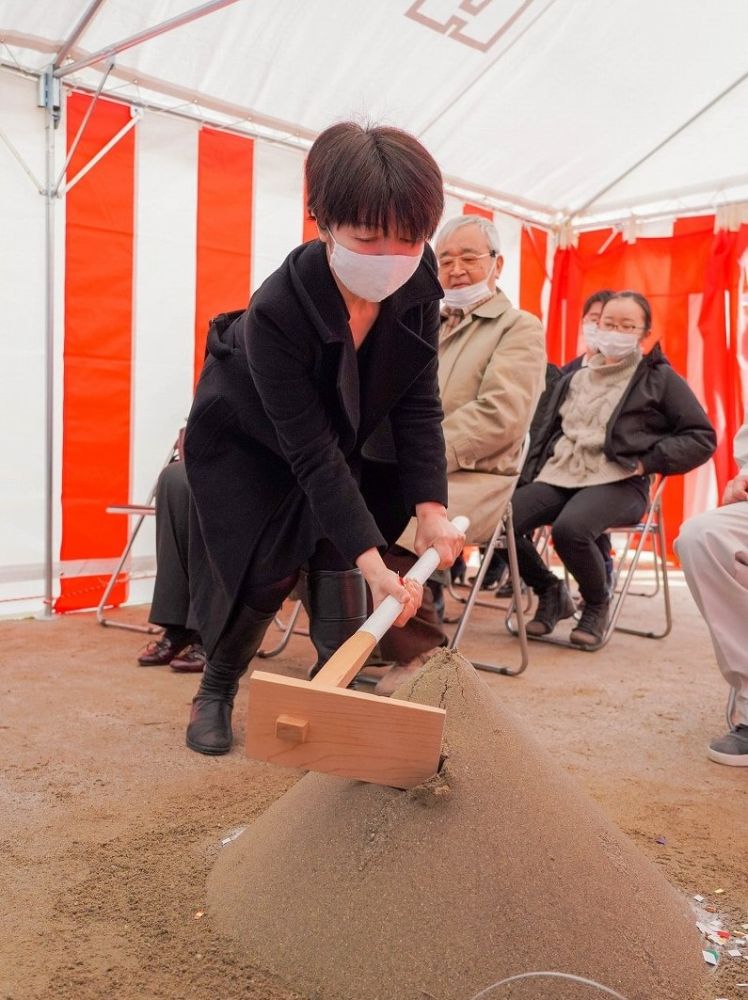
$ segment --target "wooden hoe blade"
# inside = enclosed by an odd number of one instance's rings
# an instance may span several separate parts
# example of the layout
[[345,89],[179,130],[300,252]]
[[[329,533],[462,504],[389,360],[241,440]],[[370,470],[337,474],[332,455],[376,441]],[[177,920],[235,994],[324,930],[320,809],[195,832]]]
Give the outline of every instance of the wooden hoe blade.
[[[350,639],[344,643],[311,682],[255,670],[250,677],[246,753],[251,757],[284,766],[306,769],[399,788],[413,788],[438,771],[446,712],[442,709],[348,690],[346,685],[352,680],[378,642],[399,614],[401,605],[389,596]],[[425,583],[440,562],[434,549],[427,550],[406,576]],[[456,518],[453,523],[463,531],[467,530],[467,518]]]

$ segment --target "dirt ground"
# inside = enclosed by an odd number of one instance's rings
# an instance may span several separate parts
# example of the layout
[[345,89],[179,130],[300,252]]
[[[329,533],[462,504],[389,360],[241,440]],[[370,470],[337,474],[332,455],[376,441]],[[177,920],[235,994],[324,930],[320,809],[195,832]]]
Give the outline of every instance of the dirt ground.
[[[245,705],[240,691],[236,723],[238,749],[222,759],[204,758],[184,748],[184,725],[198,678],[161,668],[138,668],[134,660],[144,638],[132,632],[100,628],[89,614],[50,620],[0,623],[0,996],[2,1000],[101,999],[297,1000],[291,967],[282,982],[252,966],[214,931],[206,906],[206,876],[223,844],[293,784],[298,774],[247,760],[242,751]],[[707,632],[678,574],[673,575],[674,634],[660,642],[617,634],[605,651],[589,654],[534,643],[527,672],[519,679],[480,674],[506,705],[532,723],[538,738],[624,832],[688,895],[701,894],[732,929],[748,922],[748,873],[745,861],[745,826],[748,815],[748,771],[710,764],[703,751],[709,738],[723,732],[726,689],[715,665]],[[473,657],[516,664],[518,649],[495,611],[478,609],[462,652]],[[738,1000],[748,995],[748,961],[723,955],[707,996]],[[300,676],[312,657],[308,639],[295,637],[283,654],[263,667]],[[625,620],[643,625],[661,610],[658,600],[630,599]],[[116,613],[121,620],[143,622],[148,609],[130,608]]]

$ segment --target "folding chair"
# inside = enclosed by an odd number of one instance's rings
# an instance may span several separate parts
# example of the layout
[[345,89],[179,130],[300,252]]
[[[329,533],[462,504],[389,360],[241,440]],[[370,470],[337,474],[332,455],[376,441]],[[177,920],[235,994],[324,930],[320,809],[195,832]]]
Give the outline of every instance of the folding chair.
[[[449,594],[465,605],[457,621],[457,627],[448,645],[450,649],[456,648],[464,635],[469,623],[475,605],[501,610],[497,605],[479,599],[481,588],[495,549],[507,551],[512,595],[508,613],[514,610],[517,618],[517,634],[520,640],[521,658],[519,667],[515,669],[490,663],[472,661],[475,668],[508,676],[517,676],[525,670],[529,662],[529,652],[525,627],[525,614],[529,607],[524,605],[525,597],[522,592],[522,582],[518,566],[516,544],[513,527],[511,497],[498,521],[484,552],[477,574],[473,579],[467,599],[456,594],[451,584],[448,588]],[[518,470],[512,490],[512,496],[518,484],[521,470],[530,447],[530,433],[525,436],[518,462]]]
[[157,626],[132,624],[105,617],[104,613],[108,598],[123,572],[134,542],[146,518],[155,515],[154,501],[159,477],[164,468],[178,456],[179,438],[170,449],[151,488],[144,504],[129,504],[113,505],[106,508],[107,513],[117,514],[136,518],[129,532],[125,547],[117,564],[103,592],[96,610],[96,621],[104,627],[111,627],[148,634],[158,634],[163,630]]
[[[612,526],[609,531],[626,533],[626,547],[622,552],[615,570],[617,585],[613,598],[606,631],[598,644],[587,646],[578,646],[570,641],[553,635],[529,636],[532,641],[543,642],[589,652],[597,651],[607,644],[615,631],[646,638],[659,639],[666,637],[672,629],[672,616],[667,565],[667,552],[664,522],[662,514],[662,497],[666,480],[665,476],[654,476],[651,488],[649,505],[644,520],[635,525]],[[627,596],[638,596],[653,597],[660,589],[660,579],[663,597],[664,623],[660,629],[654,630],[632,628],[617,625]],[[631,586],[647,539],[651,539],[655,568],[658,579],[657,591],[646,593],[631,592]],[[513,634],[518,635],[518,629],[507,616],[507,629]],[[628,546],[633,538],[638,539],[634,550],[631,554]]]
[[280,617],[276,615],[274,619],[275,626],[280,630],[282,634],[280,639],[276,645],[267,649],[260,649],[257,655],[264,659],[274,657],[283,651],[287,645],[292,635],[309,636],[309,630],[295,627],[302,608],[302,602],[299,598],[294,603],[287,623],[284,623]]
[[528,647],[521,587],[522,583],[518,566],[516,544],[513,527],[512,505],[510,500],[498,521],[487,545],[477,573],[473,580],[468,597],[464,600],[464,608],[458,620],[456,629],[447,647],[453,649],[457,647],[467,629],[474,606],[479,602],[484,606],[495,606],[477,600],[480,590],[494,551],[498,548],[507,550],[513,596],[510,608],[515,610],[517,621],[517,634],[520,641],[521,659],[519,667],[515,669],[504,666],[472,660],[473,666],[478,669],[507,676],[517,676],[525,670],[529,662],[529,651]]

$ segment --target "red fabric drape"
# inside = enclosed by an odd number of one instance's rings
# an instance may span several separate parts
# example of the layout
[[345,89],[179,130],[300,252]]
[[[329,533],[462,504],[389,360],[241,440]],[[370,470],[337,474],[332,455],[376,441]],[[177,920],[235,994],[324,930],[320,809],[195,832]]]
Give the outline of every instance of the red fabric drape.
[[718,448],[714,458],[720,496],[728,480],[733,476],[735,469],[732,451],[732,441],[743,419],[738,336],[738,303],[739,261],[748,246],[748,226],[743,225],[737,232],[721,231],[714,235],[707,267],[703,298],[698,324],[704,343],[705,357],[709,358],[704,370],[704,388],[707,410],[718,434]]
[[[71,189],[66,200],[66,242],[62,474],[62,560],[109,559],[120,555],[127,538],[127,519],[106,514],[106,504],[126,501],[129,496],[135,140],[132,129]],[[71,179],[131,120],[128,107],[102,99],[96,104],[66,174]],[[110,574],[76,577],[68,580],[63,576],[55,610],[63,612],[96,606]],[[91,102],[91,97],[73,93],[67,101],[67,140],[70,145]],[[126,583],[115,586],[110,599],[114,605],[126,599]]]
[[521,308],[542,318],[542,294],[547,276],[546,265],[547,243],[547,235],[546,231],[525,224],[522,229],[520,256],[520,287],[519,304]]
[[493,212],[489,209],[470,203],[463,203],[463,215],[477,215],[492,221],[494,217]]
[[252,234],[253,160],[254,145],[252,140],[209,128],[202,128],[199,136],[196,271],[195,340],[195,383],[202,369],[209,320],[219,313],[246,307],[250,294]]

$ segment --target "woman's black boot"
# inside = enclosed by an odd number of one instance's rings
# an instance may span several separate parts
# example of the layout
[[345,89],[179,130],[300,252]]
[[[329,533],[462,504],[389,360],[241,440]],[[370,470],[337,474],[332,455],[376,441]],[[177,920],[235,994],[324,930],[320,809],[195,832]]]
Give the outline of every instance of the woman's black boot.
[[343,642],[352,636],[367,618],[367,599],[365,582],[359,569],[343,571],[313,571],[308,574],[306,580],[308,610],[310,621],[310,636],[317,653],[317,662],[309,671],[309,679],[313,678]]
[[186,746],[197,752],[209,755],[221,755],[230,751],[232,740],[231,715],[240,677],[246,672],[250,661],[257,651],[273,615],[256,611],[245,604],[234,611],[232,623],[219,640],[216,648],[206,664],[199,689],[193,700],[191,716],[186,735]]

